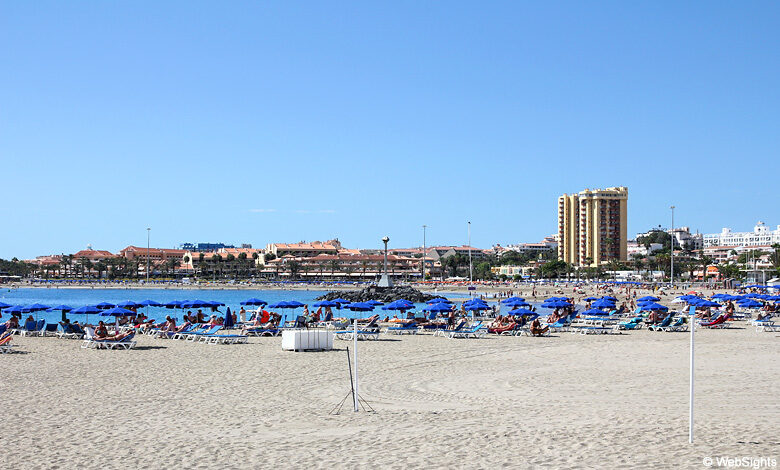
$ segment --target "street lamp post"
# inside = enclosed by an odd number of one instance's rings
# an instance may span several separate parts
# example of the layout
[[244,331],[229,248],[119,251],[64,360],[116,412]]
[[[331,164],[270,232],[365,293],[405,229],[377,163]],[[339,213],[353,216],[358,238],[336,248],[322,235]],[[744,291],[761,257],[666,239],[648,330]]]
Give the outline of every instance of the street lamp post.
[[388,247],[389,237],[385,236],[382,240],[384,243],[384,272],[381,277],[379,283],[379,287],[391,287],[392,283],[389,277],[388,272]]
[[670,229],[671,245],[670,259],[671,263],[670,278],[671,289],[674,290],[674,247],[675,243],[674,226],[674,212],[675,206],[673,205],[670,207],[671,211],[671,231]]
[[146,279],[147,285],[149,281],[150,259],[150,232],[151,228],[147,227],[147,248],[146,269]]

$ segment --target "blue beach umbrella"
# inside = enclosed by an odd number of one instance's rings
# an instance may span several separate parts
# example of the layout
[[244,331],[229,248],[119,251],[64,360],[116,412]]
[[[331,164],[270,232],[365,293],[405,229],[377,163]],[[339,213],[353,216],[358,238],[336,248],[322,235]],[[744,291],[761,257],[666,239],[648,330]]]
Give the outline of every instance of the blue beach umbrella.
[[506,313],[509,315],[521,316],[525,316],[538,315],[537,313],[528,309],[524,308],[517,308],[519,309],[514,309]]
[[368,300],[370,301],[365,302],[374,306],[377,306],[384,305],[384,303],[376,300]]
[[645,296],[643,297],[638,299],[638,301],[649,301],[656,302],[660,300],[660,298],[652,296]]
[[464,307],[465,310],[470,311],[482,311],[489,310],[492,308],[491,307],[485,304],[473,303]]
[[362,312],[373,311],[374,306],[366,302],[356,302],[344,306],[344,307],[354,312]]
[[30,312],[35,312],[49,309],[51,307],[47,305],[36,303],[35,303],[28,306],[26,307],[28,308]]
[[646,304],[641,306],[640,309],[644,311],[651,311],[655,310],[660,311],[664,311],[668,310],[668,307],[655,303],[649,303],[651,304]]
[[269,303],[259,298],[251,298],[244,301],[240,302],[241,305],[254,306],[259,306],[266,305]]
[[427,302],[429,304],[435,303],[439,303],[452,304],[452,301],[449,300],[445,298],[436,298]]
[[119,307],[127,309],[135,308],[139,308],[144,306],[143,304],[127,300],[129,301],[122,302],[116,305]]
[[160,307],[164,306],[164,305],[160,303],[153,300],[144,300],[139,303],[139,304],[146,307]]
[[336,302],[340,304],[341,305],[343,305],[351,303],[351,301],[346,299],[340,298],[335,298],[337,299],[332,299],[333,302]]
[[65,305],[58,305],[60,306],[51,307],[46,310],[53,311],[61,311],[68,312],[72,310],[73,310],[73,308],[69,306]]
[[523,300],[514,300],[509,302],[505,302],[504,304],[510,307],[516,308],[519,307],[526,307],[531,305],[527,302]]
[[383,310],[399,310],[403,311],[413,309],[414,305],[405,301],[395,301],[382,307]]
[[104,310],[110,309],[116,307],[116,305],[108,302],[102,302],[95,305],[95,307],[99,309]]
[[164,305],[164,306],[169,309],[182,308],[182,304],[186,301],[181,301],[176,300],[168,302]]
[[320,301],[313,303],[314,308],[315,307],[338,307],[342,304],[340,304],[336,302],[327,300],[322,300],[324,301]]
[[615,306],[615,302],[609,300],[604,298],[603,298],[596,301],[591,304],[591,307],[598,308],[614,308]]
[[506,299],[501,300],[501,303],[508,304],[515,301],[523,301],[527,300],[521,297],[514,296]]
[[230,309],[229,306],[226,310],[224,324],[223,323],[224,328],[228,329],[232,328],[235,324],[233,320],[232,314]]
[[742,301],[738,301],[738,304],[740,307],[752,309],[755,308],[759,308],[763,306],[761,303],[750,299],[747,299]]
[[436,312],[447,312],[451,310],[451,307],[447,304],[441,302],[437,302],[426,306],[421,309],[425,311]]
[[124,316],[134,316],[137,314],[130,310],[120,307],[115,307],[113,308],[104,310],[99,314],[102,316],[113,316],[117,317]]
[[61,321],[65,321],[66,317],[66,312],[73,310],[73,308],[69,306],[65,305],[58,305],[60,306],[51,307],[46,311],[61,311]]
[[85,314],[85,323],[88,323],[88,314],[96,314],[102,311],[95,306],[88,305],[74,309],[69,312],[71,314]]
[[571,303],[563,301],[558,300],[556,301],[552,301],[543,303],[541,306],[544,308],[565,308],[570,307],[573,305]]

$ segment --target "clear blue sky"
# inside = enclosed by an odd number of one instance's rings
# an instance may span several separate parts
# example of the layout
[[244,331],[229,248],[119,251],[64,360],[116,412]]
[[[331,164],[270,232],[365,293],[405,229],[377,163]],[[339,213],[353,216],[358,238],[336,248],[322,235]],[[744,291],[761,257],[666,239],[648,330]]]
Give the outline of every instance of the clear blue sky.
[[556,197],[590,187],[629,186],[629,235],[669,221],[669,205],[676,204],[676,222],[707,233],[725,226],[749,230],[758,219],[780,225],[777,192],[780,139],[780,5],[776,2],[320,2],[4,2],[0,3],[0,151],[2,183],[0,258],[74,252],[91,243],[95,248],[118,250],[129,244],[145,245],[148,226],[155,246],[202,241],[266,243],[338,238],[348,247],[379,247],[385,234],[396,247],[422,244],[422,224],[428,224],[428,244],[465,244],[467,220],[472,221],[472,242],[478,246],[537,240],[556,231]]

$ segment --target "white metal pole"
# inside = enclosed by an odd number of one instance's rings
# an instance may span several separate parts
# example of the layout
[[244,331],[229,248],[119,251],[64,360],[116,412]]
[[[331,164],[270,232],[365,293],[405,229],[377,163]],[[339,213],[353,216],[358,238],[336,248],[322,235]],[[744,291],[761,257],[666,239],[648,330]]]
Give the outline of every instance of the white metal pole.
[[354,372],[354,389],[353,393],[354,405],[354,412],[359,412],[358,389],[358,356],[357,352],[358,336],[358,323],[357,316],[354,320],[353,354]]
[[674,288],[674,246],[675,242],[674,229],[674,211],[675,207],[673,204],[671,207],[671,228],[670,232],[671,240],[671,250],[670,254],[671,264],[671,271],[670,282],[671,290],[675,289]]
[[690,306],[689,311],[690,331],[691,329],[690,340],[690,386],[689,409],[689,443],[693,443],[694,435],[694,341],[695,319],[695,306]]

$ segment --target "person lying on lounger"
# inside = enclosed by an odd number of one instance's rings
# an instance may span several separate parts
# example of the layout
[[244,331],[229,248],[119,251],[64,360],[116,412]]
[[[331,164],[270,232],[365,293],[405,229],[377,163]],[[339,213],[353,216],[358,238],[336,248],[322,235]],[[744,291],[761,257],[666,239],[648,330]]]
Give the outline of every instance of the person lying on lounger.
[[95,330],[94,339],[99,340],[119,341],[133,334],[133,332],[122,333],[114,335],[109,335],[105,323],[101,320]]
[[544,328],[541,327],[541,323],[538,317],[531,323],[530,327],[530,331],[532,335],[537,336],[541,336],[546,333],[549,329],[549,326],[545,326]]
[[173,330],[174,331],[178,333],[179,332],[185,331],[187,328],[191,327],[192,323],[188,321],[184,321],[181,325]]
[[166,316],[166,321],[164,325],[162,326],[161,331],[166,332],[177,332],[175,320],[170,316]]
[[14,315],[12,315],[6,323],[7,329],[18,329],[19,327],[19,322],[18,318]]

